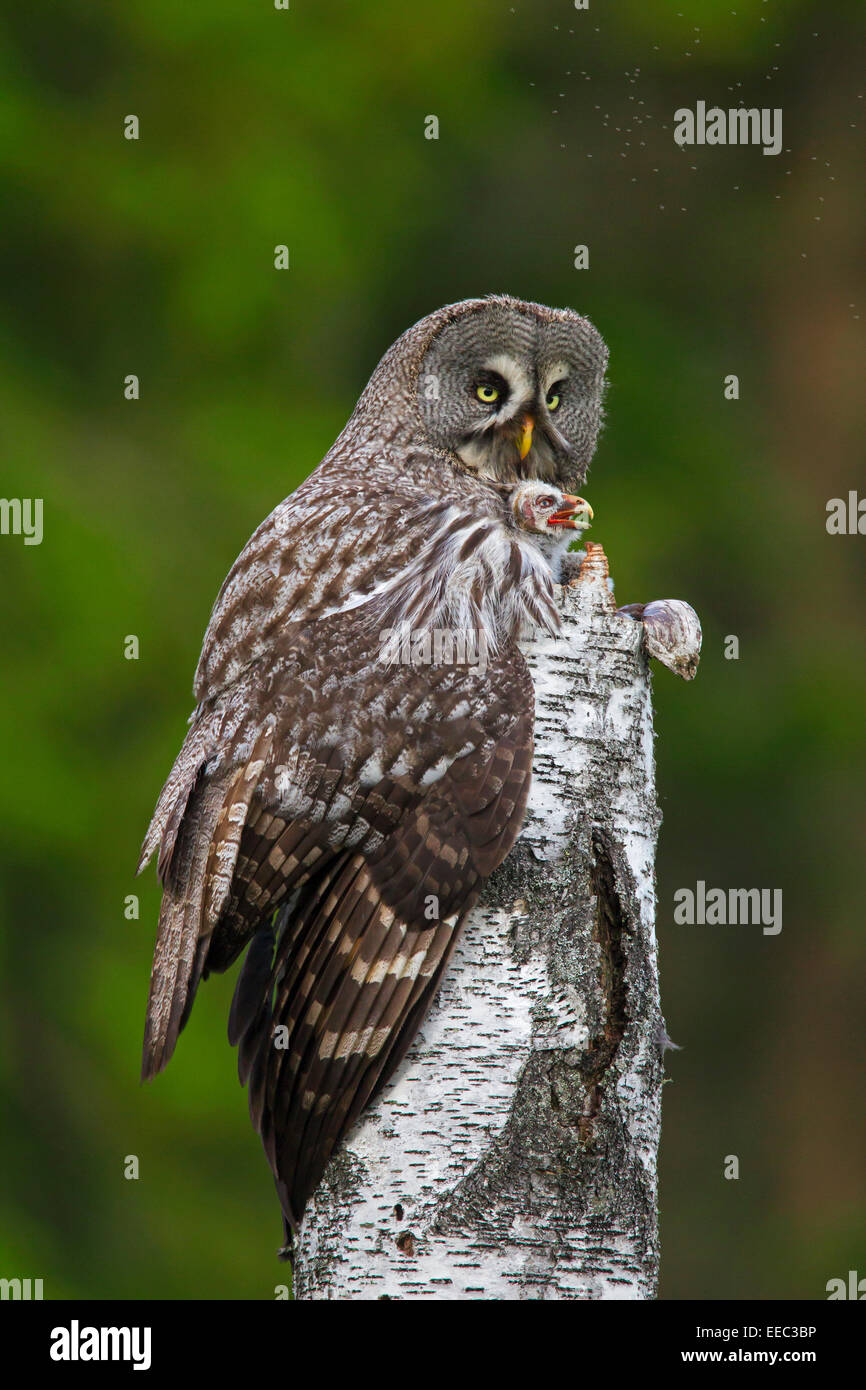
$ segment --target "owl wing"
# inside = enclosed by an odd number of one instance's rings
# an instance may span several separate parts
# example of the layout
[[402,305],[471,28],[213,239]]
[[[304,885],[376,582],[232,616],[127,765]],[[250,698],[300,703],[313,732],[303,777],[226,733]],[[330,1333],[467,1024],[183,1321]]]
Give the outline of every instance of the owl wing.
[[431,1003],[465,920],[484,880],[508,853],[522,824],[531,773],[533,707],[525,702],[498,739],[481,738],[472,751],[454,760],[436,784],[415,797],[374,852],[343,849],[306,882],[285,923],[271,964],[273,940],[269,927],[257,949],[252,948],[239,979],[230,1022],[230,1040],[239,1046],[239,1074],[249,1087],[251,1116],[261,1135],[289,1226],[296,1226],[334,1148],[404,1055]]
[[[385,669],[376,659],[369,623],[355,610],[283,636],[226,699],[192,728],[161,811],[163,898],[148,1011],[143,1074],[149,1077],[167,1063],[202,976],[226,967],[257,932],[239,980],[230,1022],[242,1078],[249,1083],[251,1112],[274,1170],[287,1222],[294,1226],[335,1145],[402,1056],[435,993],[461,925],[485,878],[504,859],[522,824],[531,771],[534,700],[528,670],[510,643],[485,665],[400,663]],[[275,946],[270,925],[279,907],[289,907]]]

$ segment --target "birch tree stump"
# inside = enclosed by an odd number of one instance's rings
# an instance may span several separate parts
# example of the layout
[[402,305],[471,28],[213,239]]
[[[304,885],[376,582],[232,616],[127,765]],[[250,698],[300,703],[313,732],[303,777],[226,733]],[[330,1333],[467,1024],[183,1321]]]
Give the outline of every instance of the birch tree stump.
[[302,1299],[644,1299],[655,1295],[658,1263],[656,1170],[665,1033],[660,1007],[655,932],[654,859],[660,818],[655,795],[651,690],[641,607],[617,614],[607,581],[607,562],[600,546],[590,545],[576,582],[562,589],[563,636],[524,644],[537,692],[534,773],[525,828],[507,860],[488,882],[482,901],[473,911],[432,1010],[392,1082],[335,1155],[303,1221],[295,1261],[295,1296]]

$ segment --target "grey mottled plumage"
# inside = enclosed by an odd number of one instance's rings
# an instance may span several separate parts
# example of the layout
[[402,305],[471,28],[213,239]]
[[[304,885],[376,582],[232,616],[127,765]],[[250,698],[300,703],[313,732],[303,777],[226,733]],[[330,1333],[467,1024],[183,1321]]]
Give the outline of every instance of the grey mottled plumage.
[[[550,566],[502,495],[509,485],[536,477],[565,490],[582,483],[599,428],[606,350],[594,327],[572,312],[495,297],[447,306],[410,328],[382,358],[339,440],[309,478],[259,527],[232,568],[215,603],[194,682],[197,709],[144,841],[140,867],[157,851],[163,891],[146,1024],[142,1075],[152,1078],[169,1060],[202,978],[227,968],[251,941],[231,1007],[230,1036],[277,1185],[288,1233],[295,1227],[335,1145],[396,1067],[421,1022],[480,886],[513,845],[524,815],[532,761],[533,689],[515,640],[526,624],[557,630]],[[429,645],[386,650],[385,633],[479,634],[483,652],[430,659]]]

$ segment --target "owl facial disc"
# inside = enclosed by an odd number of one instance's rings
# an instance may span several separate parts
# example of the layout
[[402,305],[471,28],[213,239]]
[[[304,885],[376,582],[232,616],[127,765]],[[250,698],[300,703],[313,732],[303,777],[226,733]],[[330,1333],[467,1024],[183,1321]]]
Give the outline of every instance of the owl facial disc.
[[533,478],[553,483],[568,491],[583,480],[593,450],[600,420],[606,349],[594,327],[571,311],[552,310],[501,297],[473,303],[435,333],[421,362],[418,383],[418,403],[430,443],[449,452],[458,464],[482,478],[509,483]]

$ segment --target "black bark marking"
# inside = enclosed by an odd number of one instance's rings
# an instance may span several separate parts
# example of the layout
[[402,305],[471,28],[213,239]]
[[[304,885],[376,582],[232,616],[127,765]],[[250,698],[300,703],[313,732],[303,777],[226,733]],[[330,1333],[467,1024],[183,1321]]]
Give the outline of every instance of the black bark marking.
[[591,838],[592,850],[590,878],[596,901],[593,937],[599,948],[600,985],[605,1002],[603,1027],[593,1037],[581,1063],[581,1071],[586,1085],[587,1097],[584,1112],[577,1123],[581,1141],[586,1142],[592,1137],[593,1123],[601,1108],[604,1078],[615,1061],[629,1021],[628,1003],[627,956],[624,937],[633,935],[633,929],[617,885],[625,869],[608,833],[600,827],[594,827]]

